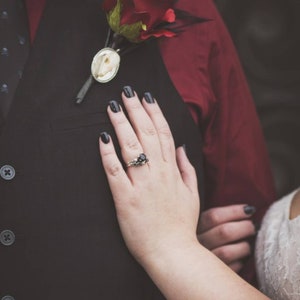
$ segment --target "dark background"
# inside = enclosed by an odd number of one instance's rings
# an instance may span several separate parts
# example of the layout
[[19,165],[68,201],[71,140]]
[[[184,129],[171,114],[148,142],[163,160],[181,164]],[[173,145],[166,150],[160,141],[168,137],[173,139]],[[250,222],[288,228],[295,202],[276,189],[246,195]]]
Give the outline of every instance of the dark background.
[[300,0],[214,0],[232,36],[245,72],[257,109],[258,114],[260,118],[271,160],[272,168],[278,195],[282,196],[300,185],[300,54]]

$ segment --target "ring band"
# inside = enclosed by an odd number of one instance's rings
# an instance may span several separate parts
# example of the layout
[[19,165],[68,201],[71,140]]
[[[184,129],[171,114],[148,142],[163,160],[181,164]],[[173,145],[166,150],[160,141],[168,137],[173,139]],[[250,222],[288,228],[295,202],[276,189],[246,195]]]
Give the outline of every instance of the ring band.
[[136,167],[141,166],[147,163],[149,160],[144,153],[140,153],[138,157],[132,160],[127,163],[127,167]]

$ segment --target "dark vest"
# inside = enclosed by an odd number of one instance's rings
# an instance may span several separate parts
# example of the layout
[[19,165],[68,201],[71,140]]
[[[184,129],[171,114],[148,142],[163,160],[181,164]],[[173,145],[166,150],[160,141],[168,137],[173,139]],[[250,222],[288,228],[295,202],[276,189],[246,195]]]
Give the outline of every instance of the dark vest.
[[186,107],[171,82],[163,63],[155,41],[148,43],[123,57],[118,75],[112,82],[104,84],[94,84],[83,103],[79,106],[74,104],[76,94],[90,73],[90,65],[93,55],[104,46],[107,30],[106,19],[101,10],[101,0],[50,0],[47,5],[38,33],[0,140],[0,166],[7,165],[13,166],[16,173],[12,180],[0,179],[0,231],[11,230],[15,236],[15,241],[11,246],[0,245],[0,298],[9,294],[18,300],[132,299],[161,299],[162,297],[147,275],[127,250],[120,233],[112,199],[101,163],[98,148],[98,138],[101,131],[108,131],[116,143],[116,139],[106,112],[108,101],[114,99],[119,100],[123,85],[132,85],[139,94],[149,90],[156,97],[170,124],[177,146],[186,144],[189,157],[194,165],[201,181],[202,168],[200,135]]

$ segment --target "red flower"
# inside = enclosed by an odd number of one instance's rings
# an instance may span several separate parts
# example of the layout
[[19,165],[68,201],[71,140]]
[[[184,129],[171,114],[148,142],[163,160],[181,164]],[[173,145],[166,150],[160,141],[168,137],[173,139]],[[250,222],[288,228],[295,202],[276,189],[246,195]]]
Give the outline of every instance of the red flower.
[[[105,0],[103,4],[103,9],[107,14],[109,23],[113,30],[118,33],[129,25],[134,25],[134,38],[128,37],[122,32],[123,35],[132,41],[137,41],[144,40],[152,36],[158,37],[163,36],[170,37],[176,35],[173,31],[162,25],[165,25],[174,23],[176,19],[175,13],[173,8],[176,0]],[[141,26],[137,26],[138,23]]]

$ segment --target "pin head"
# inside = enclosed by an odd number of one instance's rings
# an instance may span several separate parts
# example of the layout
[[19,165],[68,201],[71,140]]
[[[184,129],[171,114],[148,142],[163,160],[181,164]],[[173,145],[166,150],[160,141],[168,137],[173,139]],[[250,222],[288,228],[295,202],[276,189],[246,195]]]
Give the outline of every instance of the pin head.
[[101,83],[105,83],[111,81],[116,75],[118,71],[120,64],[120,56],[114,49],[110,48],[102,48],[94,57],[91,66],[91,72],[95,80]]

